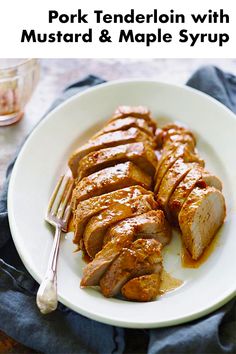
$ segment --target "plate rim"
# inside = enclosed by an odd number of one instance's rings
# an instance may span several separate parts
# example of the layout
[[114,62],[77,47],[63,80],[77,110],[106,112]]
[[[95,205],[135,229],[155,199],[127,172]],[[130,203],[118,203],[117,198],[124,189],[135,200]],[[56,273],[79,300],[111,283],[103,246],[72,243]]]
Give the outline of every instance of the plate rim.
[[[76,94],[61,103],[43,116],[42,120],[40,120],[29,134],[20,149],[20,151],[16,159],[10,178],[7,196],[8,213],[9,223],[13,241],[20,257],[27,270],[36,281],[40,283],[42,279],[37,275],[28,263],[24,256],[23,248],[17,240],[17,232],[12,208],[14,181],[20,161],[26,147],[34,137],[34,133],[39,129],[56,113],[64,106],[68,105],[79,97],[85,95],[90,92],[98,90],[103,87],[111,86],[115,86],[118,84],[130,84],[134,83],[145,84],[153,83],[160,86],[169,87],[185,91],[189,91],[198,96],[201,96],[216,105],[235,120],[236,116],[229,108],[214,98],[203,92],[185,85],[174,84],[160,81],[153,79],[123,79],[119,80],[114,80],[99,84]],[[193,312],[184,316],[160,322],[151,321],[144,324],[140,322],[130,322],[119,320],[115,320],[95,314],[84,309],[74,305],[59,295],[58,299],[63,304],[76,312],[89,318],[106,324],[127,328],[158,328],[185,323],[202,317],[218,309],[236,296],[236,289],[233,288],[217,298],[219,299],[211,305],[204,308],[196,313]]]

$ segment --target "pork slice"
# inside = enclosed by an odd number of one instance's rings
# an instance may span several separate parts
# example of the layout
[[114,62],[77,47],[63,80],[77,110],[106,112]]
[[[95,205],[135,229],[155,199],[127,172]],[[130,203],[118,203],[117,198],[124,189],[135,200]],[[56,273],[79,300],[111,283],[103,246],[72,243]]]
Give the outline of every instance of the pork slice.
[[83,237],[84,246],[86,251],[90,257],[94,258],[96,254],[100,251],[102,247],[105,234],[108,228],[109,227],[117,222],[126,218],[144,213],[157,207],[157,204],[154,199],[152,195],[147,195],[145,196],[141,196],[129,203],[124,204],[116,203],[112,205],[107,209],[92,217],[89,221],[85,229]]
[[200,166],[196,166],[190,170],[185,177],[179,184],[171,196],[168,204],[169,220],[171,220],[172,224],[176,226],[178,225],[178,216],[181,209],[188,196],[195,187],[205,188],[207,186],[215,187],[217,189],[221,191],[222,189],[222,184],[218,177],[206,171]]
[[104,296],[109,297],[114,296],[118,294],[125,283],[131,279],[143,275],[150,274],[158,272],[162,263],[161,248],[161,244],[153,239],[139,239],[132,243],[130,247],[123,250],[117,258],[113,262],[101,279],[100,284],[101,290]]
[[126,162],[110,167],[106,168],[92,174],[87,177],[85,177],[77,183],[76,187],[73,192],[72,198],[74,204],[89,198],[97,196],[134,185],[139,185],[147,189],[151,189],[152,182],[152,178],[138,167],[131,162]]
[[175,122],[171,123],[173,122],[165,124],[162,128],[164,131],[175,130],[181,130],[183,131],[188,130],[187,127],[182,124],[176,123],[178,122]]
[[156,147],[161,150],[163,147],[165,133],[163,129],[159,128],[157,128],[155,132],[155,135]]
[[140,186],[134,186],[122,189],[99,196],[91,198],[87,200],[81,202],[76,205],[72,205],[74,212],[74,224],[75,230],[73,242],[78,245],[79,245],[85,228],[87,223],[91,217],[97,214],[101,211],[106,209],[112,205],[113,203],[120,202],[121,204],[125,204],[130,202],[134,200],[139,196],[146,195],[152,195],[152,193]]
[[[149,193],[146,188],[144,188],[138,185],[134,186],[131,186],[126,188],[122,188],[118,190],[112,192],[106,193],[103,198],[103,195],[97,196],[88,199],[91,199],[91,204],[95,206],[100,205],[98,206],[104,205],[108,202],[109,204],[112,200],[112,198],[116,198],[116,196],[118,196],[117,198],[126,198],[126,196],[131,197],[136,197],[136,196]],[[85,205],[87,205],[86,200],[83,201],[83,203],[78,201],[78,200],[75,195],[73,195],[71,203],[72,209],[75,214],[75,212],[79,203],[80,204],[80,208],[84,208]],[[87,202],[90,204],[90,201]]]
[[158,241],[164,246],[170,242],[171,236],[171,229],[168,223],[162,210],[153,210],[148,212],[134,217],[128,218],[124,220],[119,222],[113,226],[108,229],[104,238],[104,244],[114,240],[114,241],[120,237],[129,237],[133,239],[133,240],[141,238],[152,238]]
[[185,133],[176,132],[176,133],[169,136],[165,139],[164,138],[163,149],[164,149],[168,146],[173,144],[177,144],[181,145],[184,144],[188,146],[190,150],[194,150],[196,145],[195,141],[192,136],[192,135]]
[[116,119],[111,122],[107,122],[109,123],[95,135],[96,137],[102,134],[119,130],[126,130],[133,127],[138,128],[145,133],[149,135],[153,138],[154,137],[153,126],[148,123],[150,122],[143,119],[132,117],[128,117],[126,118],[120,118]]
[[183,159],[179,158],[169,169],[166,173],[161,182],[157,197],[158,201],[163,209],[166,213],[167,216],[168,214],[168,203],[171,196],[175,189],[178,185],[192,168],[193,168],[198,165],[195,163],[185,163]]
[[220,191],[213,187],[207,187],[203,189],[196,187],[192,191],[183,205],[178,218],[184,244],[189,251],[193,259],[196,260],[201,256],[205,249],[209,244],[224,221],[226,213],[226,209],[224,197]]
[[120,106],[116,109],[112,118],[113,119],[130,117],[143,118],[141,119],[151,120],[151,114],[149,110],[146,107],[142,106],[127,106],[123,105],[125,106]]
[[80,284],[82,287],[87,286],[94,286],[99,285],[99,281],[106,271],[112,262],[114,261],[124,248],[126,248],[130,245],[133,240],[132,235],[126,235],[122,234],[124,235],[119,235],[110,242],[109,242],[98,252],[93,260],[88,264],[86,266],[83,271],[83,276]]
[[79,180],[83,178],[104,168],[113,166],[116,164],[128,161],[131,161],[145,172],[151,176],[154,176],[155,171],[157,163],[157,159],[155,154],[153,150],[150,145],[142,142],[137,142],[139,143],[134,143],[117,146],[104,149],[94,152],[92,152],[80,160],[78,168],[78,172]]
[[[168,158],[176,152],[182,151],[186,156],[186,158],[196,161],[196,158],[200,160],[199,156],[197,156],[197,152],[196,149],[194,149],[190,148],[184,141],[177,142],[179,141],[173,142],[171,140],[171,142],[160,149],[160,147],[159,147],[159,151],[160,157],[158,160],[158,162],[156,170],[155,178],[157,177],[159,169],[165,159]],[[158,137],[156,137],[156,145],[159,146],[160,142],[158,142]],[[156,129],[158,130],[163,132],[161,129]],[[159,133],[157,132],[156,132],[157,135]]]
[[90,139],[87,144],[84,145],[75,151],[71,156],[68,163],[74,177],[77,177],[77,174],[79,162],[82,158],[90,153],[90,152],[97,151],[104,148],[112,147],[124,144],[135,142],[139,142],[139,141],[148,143],[154,147],[155,145],[154,139],[137,128],[131,128],[125,131],[119,130],[120,131],[111,132],[101,135],[93,139]]
[[159,293],[161,278],[162,266],[160,265],[159,269],[156,273],[145,275],[138,277],[136,277],[130,280],[121,288],[121,292],[123,296],[127,299],[132,301],[145,302],[155,300]]
[[182,125],[174,123],[169,123],[162,127],[162,129],[165,134],[165,138],[169,138],[168,137],[176,134],[177,133],[190,135],[196,144],[196,140],[194,135],[193,132],[186,127]]
[[175,145],[173,144],[172,146],[168,146],[166,149],[162,150],[157,150],[158,152],[158,163],[156,167],[156,170],[155,174],[154,179],[156,181],[159,171],[160,168],[165,159],[169,157],[170,155],[175,153],[175,152],[179,146],[180,145]]
[[223,187],[221,180],[216,176],[212,174],[207,171],[204,171],[202,175],[202,178],[208,187],[209,186],[214,187],[220,191],[222,191]]
[[176,143],[181,144],[187,144],[190,149],[194,150],[194,149],[196,145],[196,140],[192,132],[182,127],[172,128],[166,129],[164,126],[162,129],[162,133],[161,137],[162,139],[163,148],[170,144]]
[[176,226],[178,225],[178,216],[181,209],[184,203],[188,196],[196,185],[196,184],[202,177],[203,170],[201,166],[195,166],[194,168],[190,169],[190,170],[184,178],[178,185],[171,196],[168,203],[169,220],[171,220],[172,224]]
[[170,150],[171,152],[167,154],[167,155],[163,160],[161,164],[157,170],[156,175],[155,186],[155,190],[154,188],[155,193],[158,193],[162,180],[167,172],[179,158],[182,158],[186,163],[189,162],[198,162],[200,165],[199,157],[185,145],[181,145],[176,148],[176,150],[174,147],[174,150]]
[[174,143],[180,144],[185,143],[187,143],[191,149],[194,149],[196,142],[195,138],[192,132],[186,129],[180,127],[176,128],[171,128],[167,129],[166,130],[164,126],[162,129],[158,128],[155,132],[155,138],[156,144],[158,148],[166,148]]
[[166,151],[164,150],[162,154],[161,158],[158,163],[154,180],[155,180],[155,185],[154,192],[157,193],[161,182],[163,177],[167,171],[173,164],[183,153],[183,147],[179,147],[173,146],[171,149]]

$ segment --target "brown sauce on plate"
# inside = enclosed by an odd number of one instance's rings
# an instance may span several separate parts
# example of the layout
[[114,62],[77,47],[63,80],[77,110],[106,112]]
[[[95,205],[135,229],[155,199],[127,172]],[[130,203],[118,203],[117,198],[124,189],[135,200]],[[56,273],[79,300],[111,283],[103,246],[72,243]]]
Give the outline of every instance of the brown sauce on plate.
[[161,296],[162,295],[166,293],[174,290],[181,286],[183,283],[183,281],[179,279],[175,278],[170,274],[164,270],[163,269],[161,277],[160,291],[159,291]]
[[181,258],[181,262],[183,267],[186,268],[197,268],[203,264],[209,257],[215,249],[218,244],[219,238],[219,232],[214,238],[212,241],[205,250],[202,255],[198,260],[193,260],[189,252],[185,247],[186,246],[182,245]]
[[82,252],[82,258],[85,263],[89,263],[94,259],[90,257],[86,252]]
[[73,215],[71,214],[68,225],[68,232],[74,232],[74,226],[73,219]]

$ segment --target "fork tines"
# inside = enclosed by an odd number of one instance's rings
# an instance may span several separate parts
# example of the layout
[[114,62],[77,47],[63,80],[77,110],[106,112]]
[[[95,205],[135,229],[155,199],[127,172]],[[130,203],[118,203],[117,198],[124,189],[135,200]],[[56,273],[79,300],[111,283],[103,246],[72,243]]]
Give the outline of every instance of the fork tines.
[[54,225],[57,224],[65,231],[67,230],[67,226],[69,219],[71,211],[71,207],[70,203],[71,195],[73,189],[74,181],[71,174],[69,169],[65,174],[61,176],[53,192],[49,202],[48,208],[45,220]]

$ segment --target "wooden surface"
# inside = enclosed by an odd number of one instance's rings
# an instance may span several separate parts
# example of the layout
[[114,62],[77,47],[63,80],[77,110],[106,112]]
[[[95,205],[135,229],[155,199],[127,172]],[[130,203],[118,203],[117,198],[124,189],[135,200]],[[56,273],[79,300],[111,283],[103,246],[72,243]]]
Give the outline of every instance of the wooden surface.
[[32,350],[32,349],[26,347],[21,344],[16,342],[16,341],[9,337],[4,333],[0,331],[0,353],[3,354],[8,354],[12,353],[17,354],[37,354],[37,352]]
[[[70,83],[78,80],[90,74],[96,75],[106,80],[126,78],[148,78],[171,83],[184,84],[194,71],[203,65],[215,65],[225,70],[236,74],[236,59],[214,59],[210,60],[198,59],[158,59],[142,60],[112,59],[104,60],[82,59],[50,59],[41,61],[41,77],[37,88],[31,100],[26,108],[25,117],[18,124],[8,127],[0,128],[0,192],[2,187],[6,168],[9,162],[13,157],[16,150],[49,107],[52,102],[63,89],[66,86]],[[34,351],[19,344],[0,332],[0,353],[35,353]]]

